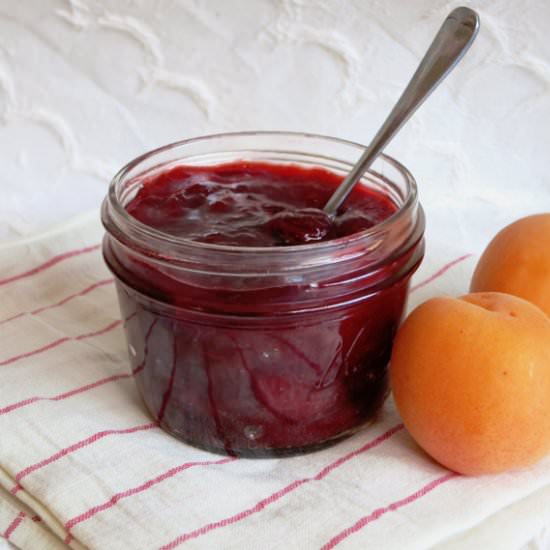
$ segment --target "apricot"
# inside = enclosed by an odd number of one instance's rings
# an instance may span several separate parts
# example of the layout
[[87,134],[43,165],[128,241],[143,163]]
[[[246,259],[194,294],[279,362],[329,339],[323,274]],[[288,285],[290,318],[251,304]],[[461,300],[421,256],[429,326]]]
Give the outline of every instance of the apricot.
[[490,291],[502,292],[515,295],[534,303],[550,317],[550,213],[546,213],[523,218],[502,229],[490,243],[482,255],[475,270],[470,289],[471,292]]
[[440,297],[428,300],[413,311],[400,328],[396,337],[390,365],[390,378],[396,405],[406,427],[418,444],[432,457],[446,467],[463,474],[473,475],[500,472],[533,464],[550,451],[550,320],[539,308],[521,298],[499,293],[476,293],[457,298]]

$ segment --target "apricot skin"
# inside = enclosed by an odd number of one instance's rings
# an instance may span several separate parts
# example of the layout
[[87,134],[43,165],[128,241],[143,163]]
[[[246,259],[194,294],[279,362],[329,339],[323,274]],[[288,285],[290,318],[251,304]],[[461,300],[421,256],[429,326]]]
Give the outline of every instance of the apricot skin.
[[507,293],[526,299],[541,308],[550,317],[550,213],[544,213],[523,218],[502,229],[489,244],[480,259],[473,276],[470,291],[475,292],[491,291]]
[[536,462],[550,451],[550,320],[539,308],[520,298],[498,293],[477,293],[458,298],[434,298],[420,305],[406,320],[398,332],[395,342],[390,367],[390,378],[397,407],[410,434],[425,451],[444,466],[459,473],[473,475],[500,472],[527,466]]

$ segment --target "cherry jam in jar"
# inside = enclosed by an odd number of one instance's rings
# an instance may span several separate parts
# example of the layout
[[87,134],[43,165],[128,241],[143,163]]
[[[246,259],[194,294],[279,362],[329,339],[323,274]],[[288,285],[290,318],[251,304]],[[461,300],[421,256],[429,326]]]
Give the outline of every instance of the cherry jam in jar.
[[321,212],[324,204],[364,149],[358,144],[321,136],[273,132],[252,132],[196,138],[157,149],[131,162],[115,176],[101,210],[106,233],[103,244],[103,255],[115,278],[134,377],[148,410],[165,430],[189,444],[218,453],[251,457],[292,455],[317,449],[349,436],[371,420],[388,394],[387,370],[393,339],[405,308],[410,278],[424,257],[424,218],[412,175],[394,159],[381,155],[331,221]]

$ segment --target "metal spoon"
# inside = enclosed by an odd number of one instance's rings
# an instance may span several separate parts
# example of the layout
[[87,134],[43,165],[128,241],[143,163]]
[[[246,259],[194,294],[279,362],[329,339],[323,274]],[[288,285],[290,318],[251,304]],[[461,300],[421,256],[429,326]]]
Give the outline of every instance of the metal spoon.
[[385,147],[403,125],[430,94],[442,81],[464,55],[473,42],[479,29],[479,18],[476,12],[466,7],[460,7],[455,9],[448,15],[402,95],[369,146],[344,180],[339,186],[324,207],[324,212],[330,216],[334,216],[355,185]]

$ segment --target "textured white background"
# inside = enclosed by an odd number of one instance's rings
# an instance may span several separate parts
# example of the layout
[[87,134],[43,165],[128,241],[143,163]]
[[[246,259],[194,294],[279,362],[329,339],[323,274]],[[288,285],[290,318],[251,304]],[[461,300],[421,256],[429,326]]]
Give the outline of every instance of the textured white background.
[[[445,15],[456,3],[437,0],[0,0],[0,242],[34,234],[98,206],[111,176],[127,161],[152,147],[201,134],[249,129],[283,129],[324,133],[367,143],[400,93]],[[467,3],[479,10],[483,29],[470,54],[401,133],[388,151],[408,166],[417,178],[428,219],[427,239],[444,239],[462,251],[478,252],[501,226],[521,216],[550,209],[550,2],[546,0],[481,0]]]
[[[0,241],[31,234],[98,206],[113,173],[134,156],[161,144],[206,133],[250,129],[286,129],[325,133],[367,143],[400,93],[440,23],[455,2],[435,0],[0,0]],[[447,237],[459,248],[475,252],[506,222],[528,213],[550,209],[550,39],[550,1],[482,0],[470,3],[481,13],[482,31],[470,54],[388,148],[416,175],[428,218],[428,236]]]

